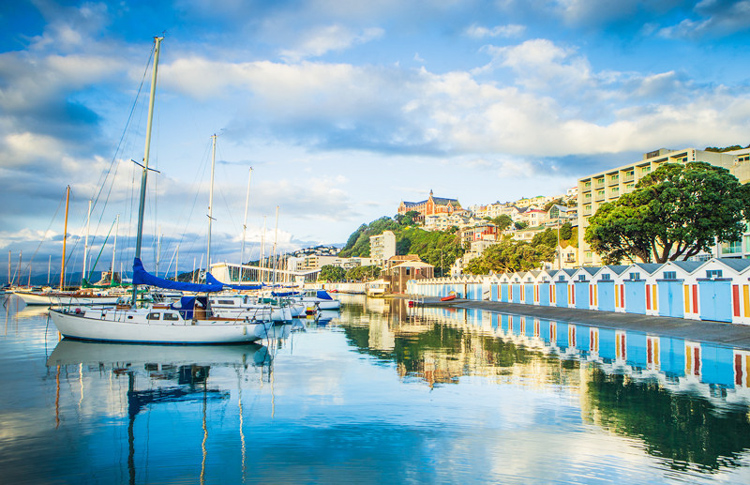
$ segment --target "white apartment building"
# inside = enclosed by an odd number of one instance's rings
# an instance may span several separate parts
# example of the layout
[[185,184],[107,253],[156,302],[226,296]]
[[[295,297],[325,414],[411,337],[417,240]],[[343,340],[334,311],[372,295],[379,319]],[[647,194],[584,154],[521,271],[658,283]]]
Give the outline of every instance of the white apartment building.
[[395,234],[391,231],[384,231],[382,234],[370,237],[370,257],[373,264],[382,266],[388,259],[396,255],[396,239]]
[[[580,178],[578,182],[578,244],[579,248],[578,263],[583,266],[601,265],[601,259],[592,251],[584,240],[585,231],[589,224],[588,221],[602,203],[615,201],[623,194],[633,191],[638,181],[664,163],[683,163],[700,161],[727,168],[743,183],[750,181],[750,148],[720,153],[690,148],[675,150],[662,148],[658,150],[644,154],[642,160],[588,176]],[[746,233],[746,240],[726,249],[733,251],[739,248],[743,250],[732,254],[750,256],[750,233]]]

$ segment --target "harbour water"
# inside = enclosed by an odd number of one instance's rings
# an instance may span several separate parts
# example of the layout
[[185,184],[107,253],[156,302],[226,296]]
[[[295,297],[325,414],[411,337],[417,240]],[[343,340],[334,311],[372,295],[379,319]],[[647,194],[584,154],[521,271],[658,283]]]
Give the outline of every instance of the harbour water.
[[0,348],[0,467],[3,483],[471,483],[750,483],[750,351],[652,335],[477,311],[407,307],[406,302],[341,295],[342,311],[280,327],[262,345],[181,347],[103,344],[60,340],[44,309],[25,307],[14,296],[2,301]]

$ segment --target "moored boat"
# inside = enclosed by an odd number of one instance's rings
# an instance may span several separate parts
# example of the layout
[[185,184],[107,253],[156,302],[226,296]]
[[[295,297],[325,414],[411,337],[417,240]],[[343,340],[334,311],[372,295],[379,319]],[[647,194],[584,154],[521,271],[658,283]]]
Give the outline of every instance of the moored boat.
[[[115,342],[182,344],[246,343],[260,340],[266,336],[272,322],[264,320],[256,320],[254,315],[247,312],[228,317],[215,314],[210,308],[208,294],[221,291],[225,288],[220,284],[202,284],[172,281],[160,278],[147,272],[140,259],[143,231],[143,218],[147,180],[150,145],[150,129],[152,121],[160,43],[163,38],[155,38],[154,57],[145,152],[143,159],[135,256],[133,263],[132,305],[117,305],[99,308],[65,307],[54,307],[50,309],[50,317],[63,336],[76,339]],[[188,292],[193,292],[206,295],[197,297],[182,297],[179,303],[153,303],[141,308],[137,307],[138,285]],[[210,261],[210,225],[211,217],[209,212],[209,256],[206,260]],[[215,134],[212,168],[215,162]]]

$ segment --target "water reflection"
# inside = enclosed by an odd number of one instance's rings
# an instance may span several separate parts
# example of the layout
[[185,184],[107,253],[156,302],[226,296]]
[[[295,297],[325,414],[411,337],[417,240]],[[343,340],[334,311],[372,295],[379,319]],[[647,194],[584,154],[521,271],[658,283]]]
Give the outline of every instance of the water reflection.
[[[139,474],[136,465],[136,442],[147,443],[150,438],[136,440],[136,417],[147,410],[151,412],[160,406],[176,405],[182,408],[199,405],[202,432],[199,483],[205,483],[208,452],[209,405],[230,400],[231,392],[209,379],[212,369],[232,370],[236,373],[237,385],[232,387],[238,391],[239,431],[241,439],[243,480],[246,472],[246,446],[243,427],[242,398],[242,379],[246,371],[253,368],[270,369],[272,357],[268,347],[256,344],[241,345],[178,346],[101,343],[62,339],[47,358],[47,367],[55,370],[56,387],[55,410],[56,429],[64,418],[61,409],[70,408],[61,402],[61,379],[78,379],[80,398],[77,404],[79,408],[83,405],[86,394],[85,383],[91,376],[97,376],[103,381],[111,383],[112,379],[127,379],[124,398],[127,405],[128,483],[135,484],[139,476],[145,476],[145,471]],[[289,324],[274,329],[273,339],[283,339],[289,336]],[[104,394],[105,399],[117,400],[116,396]],[[148,456],[149,449],[140,451],[140,456]],[[95,392],[103,390],[94,384]],[[76,386],[69,381],[69,390]],[[89,398],[88,405],[94,405]]]
[[409,307],[405,300],[350,300],[344,307],[344,329],[348,339],[361,351],[394,363],[403,379],[418,379],[431,387],[459,383],[463,377],[480,376],[516,386],[563,389],[578,395],[582,420],[609,432],[641,440],[647,452],[672,469],[712,472],[724,467],[740,467],[743,453],[750,449],[749,387],[750,351],[655,335],[469,309]]

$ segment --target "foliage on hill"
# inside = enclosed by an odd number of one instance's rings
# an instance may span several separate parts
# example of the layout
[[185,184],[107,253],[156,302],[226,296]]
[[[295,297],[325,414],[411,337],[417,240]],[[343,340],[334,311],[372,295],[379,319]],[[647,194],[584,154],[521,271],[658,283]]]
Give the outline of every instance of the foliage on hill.
[[436,275],[446,274],[454,261],[464,253],[459,236],[454,229],[450,232],[438,231],[426,231],[417,227],[414,221],[416,214],[408,212],[404,215],[399,215],[394,218],[383,217],[369,223],[361,225],[348,239],[347,243],[339,254],[340,257],[370,257],[370,245],[369,238],[389,230],[396,235],[396,251],[397,255],[417,254],[423,261],[436,267]]
[[[470,274],[483,274],[521,271],[539,268],[543,262],[554,262],[555,254],[555,249],[558,243],[558,230],[549,228],[534,235],[531,242],[516,241],[506,237],[497,244],[486,249],[480,257],[472,259],[466,266],[465,271]],[[560,227],[559,236],[559,241],[562,246],[571,245],[577,246],[577,228],[572,228],[571,223],[565,223]]]

